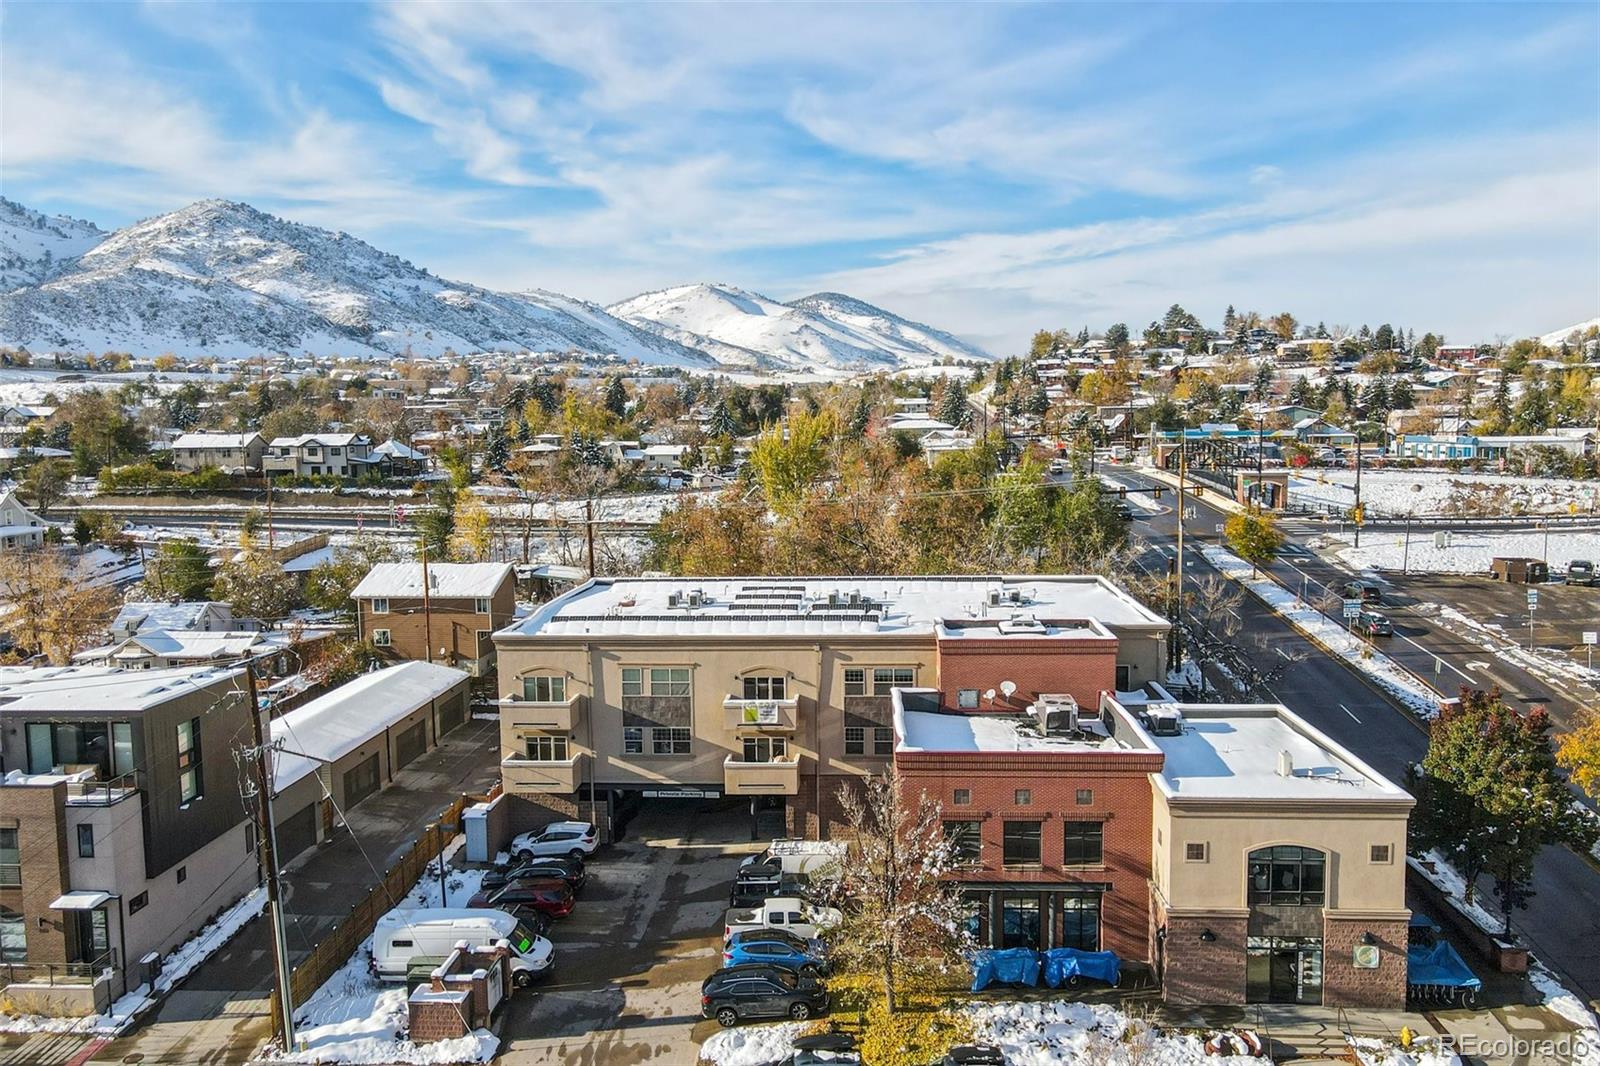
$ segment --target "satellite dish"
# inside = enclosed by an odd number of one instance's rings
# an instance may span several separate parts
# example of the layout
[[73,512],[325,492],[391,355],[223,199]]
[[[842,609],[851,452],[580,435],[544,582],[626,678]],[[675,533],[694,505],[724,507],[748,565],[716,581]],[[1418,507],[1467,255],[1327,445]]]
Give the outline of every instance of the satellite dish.
[[996,689],[990,688],[984,694],[985,698],[989,700],[994,700],[996,693]]
[[1013,682],[1009,680],[1004,680],[1000,685],[1000,689],[1004,696],[1009,699],[1017,689],[1017,685]]

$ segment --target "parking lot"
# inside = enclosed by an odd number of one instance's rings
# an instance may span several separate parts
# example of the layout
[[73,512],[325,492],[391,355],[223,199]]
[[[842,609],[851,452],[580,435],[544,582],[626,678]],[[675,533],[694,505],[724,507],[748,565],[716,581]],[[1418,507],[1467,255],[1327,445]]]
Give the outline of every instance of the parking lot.
[[557,949],[554,975],[511,1001],[501,1029],[504,1063],[626,1064],[648,1062],[686,1064],[696,1061],[698,1045],[717,1025],[699,1018],[700,981],[721,965],[721,924],[734,871],[742,857],[760,848],[749,840],[749,809],[741,802],[659,801],[646,805],[626,828],[625,838],[600,850],[590,865],[590,878],[571,917],[558,921],[549,934]]

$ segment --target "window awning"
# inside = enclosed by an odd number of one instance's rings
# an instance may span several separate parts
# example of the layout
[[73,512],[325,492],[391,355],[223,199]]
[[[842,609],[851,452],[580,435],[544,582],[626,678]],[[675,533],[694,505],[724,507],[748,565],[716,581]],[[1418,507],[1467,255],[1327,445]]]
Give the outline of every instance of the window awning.
[[63,910],[94,910],[113,898],[112,894],[102,891],[80,890],[68,892],[58,897],[49,905],[50,909]]

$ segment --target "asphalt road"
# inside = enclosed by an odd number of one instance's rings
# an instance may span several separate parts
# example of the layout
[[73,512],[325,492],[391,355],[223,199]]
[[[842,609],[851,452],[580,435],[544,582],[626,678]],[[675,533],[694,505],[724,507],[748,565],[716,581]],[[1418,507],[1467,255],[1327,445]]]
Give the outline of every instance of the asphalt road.
[[[1247,595],[1239,607],[1241,627],[1237,642],[1255,649],[1264,663],[1283,656],[1297,661],[1268,686],[1269,693],[1394,781],[1403,782],[1407,765],[1422,760],[1428,747],[1425,726],[1358,671],[1323,653],[1260,602]],[[1600,869],[1565,848],[1547,848],[1538,860],[1533,901],[1513,922],[1542,961],[1593,1002],[1600,999]],[[1189,501],[1193,516],[1185,521],[1185,587],[1198,592],[1200,582],[1217,573],[1192,546],[1202,541],[1218,542],[1217,527],[1228,515],[1202,499]],[[1136,507],[1133,533],[1149,542],[1148,563],[1173,558],[1177,526],[1173,494],[1169,489],[1160,502],[1163,512],[1149,516]],[[1342,584],[1348,578],[1301,549],[1272,569],[1287,587],[1298,588],[1301,575]],[[1431,674],[1434,654],[1465,669],[1468,656],[1480,661],[1486,653],[1445,646],[1430,630],[1420,634],[1408,665],[1423,661]],[[1515,690],[1532,696],[1546,686],[1512,664],[1495,662],[1495,671],[1524,679]],[[1133,487],[1150,487],[1159,483],[1126,467],[1105,471],[1112,480]]]

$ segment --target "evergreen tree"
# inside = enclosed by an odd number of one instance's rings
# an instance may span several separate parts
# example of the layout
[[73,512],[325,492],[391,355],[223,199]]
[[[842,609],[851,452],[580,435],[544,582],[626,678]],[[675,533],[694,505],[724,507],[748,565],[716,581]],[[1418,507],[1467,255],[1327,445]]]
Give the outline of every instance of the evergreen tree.
[[510,446],[504,429],[496,424],[491,424],[485,434],[484,441],[484,462],[488,469],[497,472],[503,472],[509,460],[510,454]]
[[953,378],[948,380],[942,397],[938,415],[939,420],[960,428],[966,427],[971,422],[971,411],[960,383]]
[[1271,360],[1262,359],[1257,365],[1252,386],[1252,396],[1258,401],[1264,400],[1270,393],[1275,377],[1276,370],[1275,365]]
[[541,409],[546,414],[554,414],[560,407],[560,402],[552,383],[547,379],[541,378],[534,382],[529,391],[532,399],[536,401]]
[[1222,328],[1225,333],[1231,334],[1235,327],[1237,319],[1234,306],[1230,303],[1227,307],[1223,319]]
[[[719,438],[724,437],[731,438],[737,435],[737,425],[734,419],[726,401],[719,401],[714,408],[707,423],[706,430],[707,435],[713,438]],[[865,403],[864,395],[861,402]]]
[[871,414],[871,407],[864,390],[858,394],[857,400],[845,427],[845,434],[848,439],[858,441],[864,438],[870,424]]
[[619,418],[626,418],[628,397],[627,390],[622,378],[620,375],[611,378],[608,383],[604,395],[604,407]]
[[1374,334],[1372,340],[1373,349],[1377,351],[1391,351],[1395,348],[1393,327],[1387,323],[1382,323]]
[[1390,393],[1391,410],[1411,410],[1415,405],[1415,397],[1412,383],[1407,378],[1399,378],[1394,383]]
[[1298,406],[1308,408],[1316,408],[1319,404],[1320,398],[1317,394],[1315,388],[1306,376],[1298,376],[1289,390],[1289,401]]
[[1117,322],[1108,328],[1105,335],[1105,340],[1110,347],[1119,352],[1126,350],[1129,344],[1130,336],[1126,323]]
[[1042,386],[1037,386],[1029,393],[1026,405],[1027,413],[1041,417],[1048,412],[1050,404],[1046,390]]

